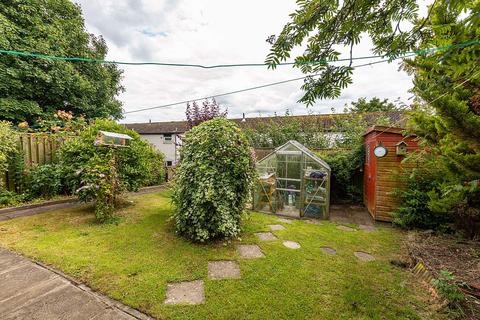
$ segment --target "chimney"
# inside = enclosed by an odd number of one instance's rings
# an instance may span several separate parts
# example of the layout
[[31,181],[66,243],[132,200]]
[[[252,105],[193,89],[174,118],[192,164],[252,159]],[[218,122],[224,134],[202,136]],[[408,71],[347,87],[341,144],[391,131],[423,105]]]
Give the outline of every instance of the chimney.
[[149,121],[150,125],[152,122],[150,118]]
[[246,122],[245,115],[245,114],[244,112],[242,118],[241,122]]

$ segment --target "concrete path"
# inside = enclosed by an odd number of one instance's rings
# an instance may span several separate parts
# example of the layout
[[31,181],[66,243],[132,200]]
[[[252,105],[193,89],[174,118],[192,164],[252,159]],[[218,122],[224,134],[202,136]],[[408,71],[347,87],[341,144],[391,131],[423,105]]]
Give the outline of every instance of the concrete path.
[[146,315],[97,293],[85,286],[65,277],[61,274],[31,261],[21,256],[0,248],[0,319],[4,320],[15,319],[35,319],[39,320],[66,319],[99,319],[118,319],[123,320],[152,319]]

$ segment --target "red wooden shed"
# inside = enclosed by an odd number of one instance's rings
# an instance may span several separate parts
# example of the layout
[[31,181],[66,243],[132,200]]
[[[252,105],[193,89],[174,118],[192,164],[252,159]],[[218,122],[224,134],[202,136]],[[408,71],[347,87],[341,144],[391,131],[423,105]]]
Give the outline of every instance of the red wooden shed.
[[402,132],[403,128],[394,128],[382,126],[375,126],[369,128],[364,135],[365,150],[366,157],[365,161],[364,180],[364,202],[370,214],[375,220],[384,221],[392,221],[392,214],[398,206],[398,197],[394,193],[395,190],[404,186],[401,177],[412,164],[401,163],[407,154],[419,148],[414,136],[403,136]]

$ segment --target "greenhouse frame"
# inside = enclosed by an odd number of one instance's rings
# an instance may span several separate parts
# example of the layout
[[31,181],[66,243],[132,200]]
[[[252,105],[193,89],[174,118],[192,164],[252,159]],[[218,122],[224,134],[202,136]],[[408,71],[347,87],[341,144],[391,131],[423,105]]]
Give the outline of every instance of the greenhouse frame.
[[253,210],[293,217],[307,217],[329,219],[330,184],[331,176],[331,170],[328,164],[297,141],[291,140],[257,162],[257,169],[259,177],[258,183],[254,191],[252,205]]

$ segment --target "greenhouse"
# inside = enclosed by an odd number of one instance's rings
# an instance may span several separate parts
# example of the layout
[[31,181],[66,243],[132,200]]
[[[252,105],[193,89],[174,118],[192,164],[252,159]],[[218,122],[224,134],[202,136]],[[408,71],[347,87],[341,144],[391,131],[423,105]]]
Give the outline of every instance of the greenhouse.
[[291,140],[281,146],[258,162],[257,166],[259,181],[254,191],[253,200],[253,209],[259,211],[294,217],[308,217],[328,219],[329,215],[330,182],[331,176],[331,170],[328,164],[298,142]]

